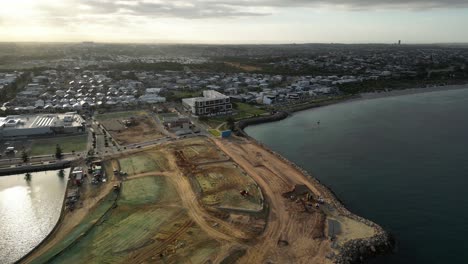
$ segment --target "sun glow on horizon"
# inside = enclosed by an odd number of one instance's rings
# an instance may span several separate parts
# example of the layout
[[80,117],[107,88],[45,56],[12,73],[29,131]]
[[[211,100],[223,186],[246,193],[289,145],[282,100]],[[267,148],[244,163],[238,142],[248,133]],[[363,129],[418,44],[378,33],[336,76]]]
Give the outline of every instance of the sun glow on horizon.
[[[156,1],[148,0],[143,1],[79,0],[0,0],[0,41],[81,41],[116,42],[185,43],[237,44],[242,43],[305,43],[309,42],[376,43],[394,42],[401,38],[405,43],[450,42],[468,42],[468,31],[464,30],[464,25],[468,24],[468,8],[434,9],[415,11],[393,8],[359,9],[359,5],[351,8],[347,5],[338,3],[324,5],[318,0],[315,7],[301,1],[280,3],[270,0],[238,2],[226,0],[226,5],[209,0],[178,1],[160,0]],[[342,3],[347,1],[337,0]]]

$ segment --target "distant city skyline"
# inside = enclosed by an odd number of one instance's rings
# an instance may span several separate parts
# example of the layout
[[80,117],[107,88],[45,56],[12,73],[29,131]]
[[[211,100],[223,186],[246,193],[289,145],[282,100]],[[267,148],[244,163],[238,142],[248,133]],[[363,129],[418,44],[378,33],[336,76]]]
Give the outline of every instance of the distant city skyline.
[[85,41],[130,43],[189,43],[212,44],[266,44],[299,43],[397,43],[401,40],[402,44],[447,43],[468,43],[468,1],[460,0],[439,1],[435,0],[384,1],[380,0],[252,0],[224,0],[220,1],[208,0],[180,1],[158,0],[113,1],[109,0],[18,0],[12,1],[0,0],[0,42],[26,41],[31,42],[78,42]]

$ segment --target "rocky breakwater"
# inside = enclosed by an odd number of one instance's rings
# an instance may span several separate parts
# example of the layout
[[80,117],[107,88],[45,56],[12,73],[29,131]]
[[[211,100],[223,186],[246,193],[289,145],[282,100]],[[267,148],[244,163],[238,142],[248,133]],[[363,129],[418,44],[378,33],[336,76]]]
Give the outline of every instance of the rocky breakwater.
[[395,246],[395,240],[390,234],[383,230],[381,230],[378,234],[368,239],[358,239],[349,241],[342,246],[340,253],[334,256],[334,263],[339,264],[347,264],[362,263],[369,259],[374,257],[383,255],[388,254],[394,250]]
[[327,202],[333,205],[341,215],[351,218],[375,229],[376,233],[374,236],[364,239],[355,239],[347,242],[338,248],[339,252],[331,257],[334,263],[339,264],[352,264],[363,263],[367,260],[379,256],[385,255],[394,252],[396,243],[394,237],[377,224],[369,220],[354,214],[348,210],[331,189],[320,182],[317,178],[313,177],[301,167],[264,145],[264,144],[249,136],[244,130],[247,126],[269,122],[279,121],[288,117],[288,113],[284,112],[279,112],[270,116],[253,118],[240,121],[236,123],[236,127],[238,135],[248,138],[252,142],[263,148],[299,171],[304,175],[315,183],[316,188],[318,188]]
[[287,118],[290,115],[286,112],[281,111],[283,112],[277,112],[271,115],[265,116],[261,116],[242,120],[236,123],[236,130],[239,134],[243,136],[248,137],[248,135],[242,130],[249,126],[254,125],[271,122],[279,121]]

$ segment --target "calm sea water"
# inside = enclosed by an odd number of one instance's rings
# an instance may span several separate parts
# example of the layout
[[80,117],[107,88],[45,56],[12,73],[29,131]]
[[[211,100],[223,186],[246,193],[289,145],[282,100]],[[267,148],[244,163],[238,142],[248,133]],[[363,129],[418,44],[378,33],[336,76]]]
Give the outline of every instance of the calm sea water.
[[396,255],[376,259],[371,263],[468,263],[468,177],[468,89],[350,102],[297,113],[287,120],[246,128],[247,133],[298,164],[331,188],[347,206],[352,211],[378,223],[395,235],[399,243]]
[[0,263],[12,263],[20,258],[27,253],[45,238],[55,225],[60,215],[69,170],[67,169],[63,178],[58,177],[58,171],[37,172],[33,173],[29,182],[25,180],[25,174],[0,177]]

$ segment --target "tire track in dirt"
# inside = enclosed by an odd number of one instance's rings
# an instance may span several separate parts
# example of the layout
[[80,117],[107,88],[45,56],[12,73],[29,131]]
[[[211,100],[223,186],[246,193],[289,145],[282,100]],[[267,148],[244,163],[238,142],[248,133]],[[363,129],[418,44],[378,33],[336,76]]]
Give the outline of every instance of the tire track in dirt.
[[313,192],[317,189],[312,186],[305,177],[280,160],[263,149],[241,139],[236,139],[229,140],[214,140],[215,144],[226,153],[238,164],[258,183],[269,206],[269,213],[267,225],[263,233],[257,240],[257,244],[248,249],[247,253],[240,261],[240,263],[262,263],[266,261],[270,261],[278,263],[290,262],[299,263],[309,263],[313,258],[317,264],[325,261],[323,254],[328,251],[324,249],[324,243],[320,240],[313,240],[309,249],[297,249],[291,246],[279,247],[278,240],[291,241],[311,241],[309,236],[290,226],[300,226],[304,224],[300,220],[299,213],[290,209],[286,199],[282,196],[285,192],[289,191],[297,184],[306,184]]
[[193,226],[194,221],[188,220],[180,227],[174,232],[169,235],[162,243],[162,244],[154,248],[150,247],[143,251],[139,251],[136,256],[129,256],[127,259],[128,263],[142,263],[154,261],[154,257],[164,252],[167,247],[178,238],[184,234],[189,228]]
[[[227,223],[209,214],[203,207],[198,200],[196,194],[192,188],[188,179],[180,172],[176,172],[169,178],[175,185],[181,199],[184,207],[187,208],[190,216],[199,226],[201,228],[211,236],[216,239],[230,242],[243,243],[243,241],[248,240],[250,237],[242,231],[236,229],[232,227]],[[175,164],[174,158],[172,155],[167,158],[170,163]],[[216,224],[218,227],[214,229],[213,224]]]

